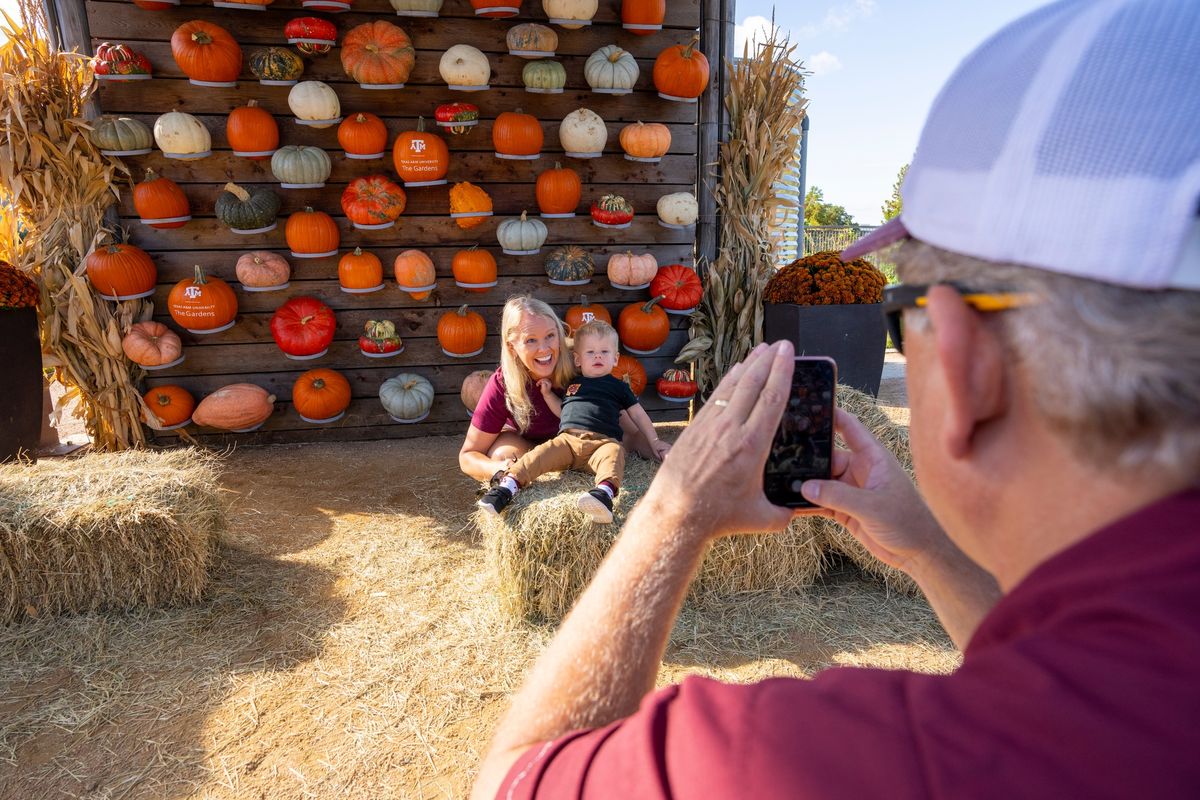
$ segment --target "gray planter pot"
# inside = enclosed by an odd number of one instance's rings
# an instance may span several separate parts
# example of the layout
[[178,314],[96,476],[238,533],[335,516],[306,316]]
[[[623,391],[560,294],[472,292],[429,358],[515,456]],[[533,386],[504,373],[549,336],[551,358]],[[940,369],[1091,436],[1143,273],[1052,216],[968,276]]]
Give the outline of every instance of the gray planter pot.
[[797,355],[826,356],[833,358],[837,364],[839,382],[874,396],[878,395],[886,347],[886,327],[880,304],[813,306],[765,303],[764,308],[764,339],[768,342],[790,340],[795,347]]

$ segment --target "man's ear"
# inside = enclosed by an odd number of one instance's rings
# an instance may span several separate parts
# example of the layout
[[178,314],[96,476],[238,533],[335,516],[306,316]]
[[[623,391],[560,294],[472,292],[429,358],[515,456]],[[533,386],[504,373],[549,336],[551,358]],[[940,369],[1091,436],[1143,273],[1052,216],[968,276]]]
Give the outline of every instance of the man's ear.
[[983,316],[968,305],[957,291],[947,286],[935,286],[929,290],[927,311],[931,325],[936,359],[944,377],[946,415],[943,427],[944,444],[951,457],[962,458],[970,454],[973,438],[979,425],[999,415],[1005,408],[1004,374],[1006,367],[1003,348],[994,333],[984,323]]

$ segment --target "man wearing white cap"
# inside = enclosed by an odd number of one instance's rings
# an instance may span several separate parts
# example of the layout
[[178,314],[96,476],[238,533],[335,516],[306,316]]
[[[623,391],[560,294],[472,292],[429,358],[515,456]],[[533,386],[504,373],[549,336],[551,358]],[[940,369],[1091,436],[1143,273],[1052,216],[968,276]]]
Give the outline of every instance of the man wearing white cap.
[[1020,19],[983,44],[956,70],[931,110],[903,190],[904,214],[843,255],[845,259],[891,244],[903,283],[884,295],[893,340],[907,354],[912,453],[921,493],[858,421],[838,411],[839,430],[849,449],[836,454],[833,481],[809,481],[803,491],[882,559],[915,578],[964,656],[961,668],[947,676],[846,668],[826,670],[811,681],[778,679],[741,687],[699,678],[653,693],[654,678],[675,616],[707,543],[717,536],[786,526],[790,512],[767,503],[759,476],[786,399],[793,356],[791,345],[762,346],[729,373],[676,445],[601,568],[514,700],[483,763],[474,797],[757,798],[785,797],[1200,798],[1200,221],[1200,3],[1195,0],[1063,0]]

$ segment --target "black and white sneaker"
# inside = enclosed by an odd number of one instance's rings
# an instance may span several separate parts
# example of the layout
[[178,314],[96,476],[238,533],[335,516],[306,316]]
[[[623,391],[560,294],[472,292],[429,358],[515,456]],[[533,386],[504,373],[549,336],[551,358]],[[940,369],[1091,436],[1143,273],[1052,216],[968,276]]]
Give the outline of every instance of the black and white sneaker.
[[612,510],[613,502],[607,492],[600,488],[595,488],[584,494],[580,495],[577,504],[579,509],[587,515],[593,522],[603,524],[611,523],[613,519]]
[[477,506],[481,508],[486,512],[493,515],[498,515],[511,501],[513,497],[513,493],[507,488],[503,486],[496,486],[485,493],[481,499],[477,502]]

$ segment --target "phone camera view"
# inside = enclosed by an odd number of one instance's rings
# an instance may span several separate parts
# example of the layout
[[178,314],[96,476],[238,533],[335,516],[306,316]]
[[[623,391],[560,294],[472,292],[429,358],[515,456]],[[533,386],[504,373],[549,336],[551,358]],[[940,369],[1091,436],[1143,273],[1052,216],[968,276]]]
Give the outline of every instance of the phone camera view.
[[810,505],[799,493],[804,480],[830,477],[833,436],[833,419],[835,380],[835,366],[828,359],[798,360],[794,370],[791,393],[764,470],[764,488],[768,499],[777,504],[789,506]]

